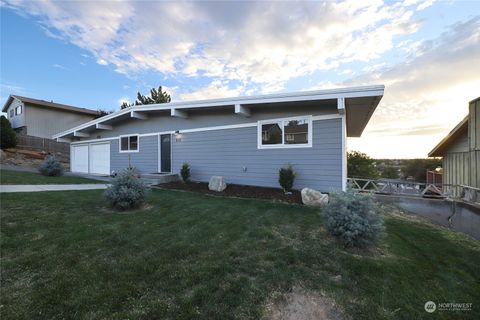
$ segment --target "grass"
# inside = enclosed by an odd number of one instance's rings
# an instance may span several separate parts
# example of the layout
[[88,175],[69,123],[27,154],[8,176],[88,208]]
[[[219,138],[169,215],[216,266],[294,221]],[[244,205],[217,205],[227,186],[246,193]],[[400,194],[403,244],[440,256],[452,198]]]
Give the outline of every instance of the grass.
[[39,173],[25,172],[14,171],[8,170],[0,170],[0,184],[5,185],[23,185],[46,184],[80,184],[97,183],[101,183],[97,180],[80,177],[72,176],[66,176],[54,177],[44,176]]
[[[232,199],[168,190],[153,190],[149,199],[149,208],[121,214],[105,209],[101,190],[28,194],[28,202],[23,194],[2,194],[1,205],[1,288],[0,317],[6,319],[256,319],[264,317],[265,305],[293,287],[322,292],[336,301],[347,316],[356,319],[390,318],[395,319],[448,319],[453,318],[478,319],[480,315],[480,243],[466,236],[421,223],[393,217],[386,218],[387,233],[376,254],[363,254],[345,250],[325,233],[322,215],[313,208],[254,200]],[[461,312],[443,311],[427,314],[424,310],[424,303],[429,300],[440,302],[473,302],[473,310]]]

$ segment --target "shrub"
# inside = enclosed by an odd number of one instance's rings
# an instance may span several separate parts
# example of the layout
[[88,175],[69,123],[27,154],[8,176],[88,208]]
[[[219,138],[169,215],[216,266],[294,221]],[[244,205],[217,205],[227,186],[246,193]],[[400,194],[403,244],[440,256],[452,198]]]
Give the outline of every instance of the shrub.
[[293,169],[293,166],[289,164],[288,166],[280,169],[279,172],[279,183],[285,192],[289,192],[292,188],[296,177],[296,173]]
[[126,169],[118,173],[116,177],[112,179],[112,185],[104,191],[104,197],[110,207],[119,210],[125,210],[140,207],[145,201],[147,194],[147,186],[137,175],[135,170]]
[[40,167],[39,170],[40,173],[45,176],[62,176],[64,172],[64,169],[61,163],[53,156],[49,155],[50,156],[47,156],[45,160]]
[[324,211],[327,217],[327,221],[326,226],[329,233],[341,241],[347,247],[365,247],[376,243],[379,239],[384,229],[382,213],[380,207],[376,205],[371,196],[350,192],[344,192],[340,193],[331,193],[329,204],[325,207]]
[[184,182],[188,182],[190,178],[190,167],[188,163],[183,163],[182,167],[180,171],[180,173]]
[[15,147],[17,142],[16,135],[15,131],[12,128],[10,122],[5,116],[1,116],[0,119],[0,148],[2,149],[11,148]]

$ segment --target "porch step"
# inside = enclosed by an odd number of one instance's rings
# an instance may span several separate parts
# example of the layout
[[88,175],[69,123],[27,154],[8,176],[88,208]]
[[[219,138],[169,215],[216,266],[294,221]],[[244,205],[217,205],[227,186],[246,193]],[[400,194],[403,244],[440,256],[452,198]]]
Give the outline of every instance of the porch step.
[[171,182],[180,180],[179,179],[179,175],[177,174],[142,174],[140,178],[149,186],[154,185]]

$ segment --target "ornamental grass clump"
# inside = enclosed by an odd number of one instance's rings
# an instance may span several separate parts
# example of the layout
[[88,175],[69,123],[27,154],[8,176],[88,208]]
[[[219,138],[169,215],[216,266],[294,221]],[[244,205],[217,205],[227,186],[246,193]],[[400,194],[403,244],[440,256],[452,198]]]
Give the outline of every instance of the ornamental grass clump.
[[39,168],[39,172],[43,175],[46,176],[62,176],[64,172],[64,169],[61,163],[53,156],[49,155],[50,156],[47,156],[45,160]]
[[180,171],[181,177],[182,175],[182,179],[185,183],[189,182],[190,176],[190,165],[187,163],[183,163],[182,167]]
[[280,185],[283,189],[285,193],[289,192],[292,190],[295,179],[297,175],[293,168],[293,167],[290,163],[288,166],[280,169],[279,172],[279,183]]
[[326,226],[329,233],[335,237],[346,247],[367,247],[376,244],[380,238],[384,230],[383,214],[381,208],[376,204],[371,196],[350,192],[343,192],[339,193],[331,193],[329,203],[323,210],[327,218]]
[[105,190],[104,197],[110,207],[120,211],[137,208],[141,207],[145,202],[148,191],[146,184],[141,180],[135,172],[136,171],[127,169],[118,173],[116,177],[112,179],[112,183],[110,187]]

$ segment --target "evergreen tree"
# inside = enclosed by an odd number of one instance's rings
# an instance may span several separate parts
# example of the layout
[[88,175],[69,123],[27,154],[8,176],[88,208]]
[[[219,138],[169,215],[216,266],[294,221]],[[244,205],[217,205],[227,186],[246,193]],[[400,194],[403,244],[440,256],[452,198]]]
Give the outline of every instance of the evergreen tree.
[[[134,104],[135,105],[145,105],[154,104],[167,103],[171,102],[171,95],[166,92],[162,90],[162,86],[159,86],[158,89],[152,88],[150,91],[150,96],[146,96],[142,94],[139,92],[137,92],[137,98]],[[123,102],[120,109],[124,109],[129,107],[133,105],[126,103],[128,102]]]
[[2,115],[0,118],[0,132],[1,130],[0,141],[1,149],[11,148],[16,146],[16,134],[15,132],[12,128],[10,122],[6,117]]

